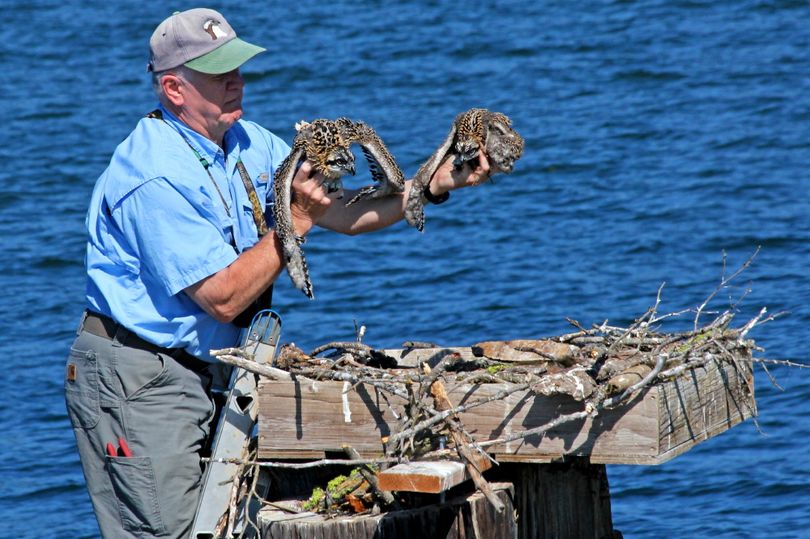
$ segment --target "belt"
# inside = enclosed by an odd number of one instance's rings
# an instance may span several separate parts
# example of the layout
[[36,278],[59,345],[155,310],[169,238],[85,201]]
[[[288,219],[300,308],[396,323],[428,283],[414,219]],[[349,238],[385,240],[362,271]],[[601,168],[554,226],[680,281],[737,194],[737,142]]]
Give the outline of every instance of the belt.
[[179,348],[166,348],[158,346],[141,338],[105,315],[86,310],[81,330],[96,336],[116,341],[125,346],[154,353],[160,353],[170,356],[183,366],[197,373],[207,370],[211,364],[196,357]]

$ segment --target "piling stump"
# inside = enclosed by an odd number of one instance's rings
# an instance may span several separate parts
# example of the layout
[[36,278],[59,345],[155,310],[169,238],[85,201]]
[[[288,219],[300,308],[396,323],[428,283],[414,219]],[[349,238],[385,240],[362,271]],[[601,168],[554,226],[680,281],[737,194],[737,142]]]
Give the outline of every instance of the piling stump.
[[[619,539],[622,535],[613,529],[607,472],[604,465],[591,463],[585,458],[575,458],[562,463],[543,464],[505,463],[495,467],[486,474],[498,499],[505,505],[505,510],[499,514],[480,492],[471,492],[475,488],[469,483],[450,491],[445,502],[437,495],[423,495],[420,507],[377,515],[338,516],[333,518],[313,513],[290,514],[268,507],[260,512],[260,526],[263,539],[402,539],[416,537],[423,539]],[[338,472],[337,468],[314,471],[274,471],[275,480],[271,498],[279,500],[291,497],[306,497],[312,488]]]
[[494,469],[490,477],[500,481],[508,480],[514,487],[513,503],[517,514],[517,537],[521,539],[618,539],[622,535],[613,529],[608,481],[605,465],[589,463],[586,458],[575,458],[563,463],[541,464],[504,463]]
[[514,494],[513,485],[506,483],[495,483],[492,490],[506,508],[499,514],[480,492],[452,497],[444,502],[439,502],[412,509],[397,511],[376,515],[362,515],[330,518],[312,513],[290,514],[275,510],[263,509],[258,516],[263,539],[490,539],[498,538],[510,539],[518,537],[512,501]]

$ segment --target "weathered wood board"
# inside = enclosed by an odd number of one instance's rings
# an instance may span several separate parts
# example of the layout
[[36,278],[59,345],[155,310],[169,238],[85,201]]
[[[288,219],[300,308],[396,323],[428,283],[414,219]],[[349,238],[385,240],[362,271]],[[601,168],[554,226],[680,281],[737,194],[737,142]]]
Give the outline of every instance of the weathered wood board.
[[[443,461],[401,463],[382,471],[377,474],[379,489],[387,491],[403,491],[427,493],[442,493],[471,478],[464,463],[456,461],[442,460]],[[490,469],[492,465],[490,460],[480,459],[476,464],[478,470],[482,472]]]
[[[743,363],[710,362],[671,381],[650,387],[631,402],[617,409],[601,411],[596,417],[564,424],[542,435],[490,447],[490,452],[498,461],[531,462],[540,463],[556,461],[565,456],[588,456],[593,463],[658,464],[756,414],[752,373]],[[394,414],[403,414],[402,402],[390,396],[385,399],[374,387],[337,382],[300,380],[289,382],[263,380],[259,389],[259,459],[297,458],[304,459],[323,457],[326,452],[342,452],[341,444],[349,444],[364,457],[380,456],[383,450],[381,438],[390,435],[397,424]],[[461,422],[480,442],[543,425],[562,414],[582,411],[583,404],[566,395],[544,397],[520,392],[461,413]],[[498,393],[510,384],[455,385],[448,381],[447,390],[451,401],[456,405]],[[409,364],[403,353],[400,364]],[[420,355],[429,355],[431,351],[421,350]]]

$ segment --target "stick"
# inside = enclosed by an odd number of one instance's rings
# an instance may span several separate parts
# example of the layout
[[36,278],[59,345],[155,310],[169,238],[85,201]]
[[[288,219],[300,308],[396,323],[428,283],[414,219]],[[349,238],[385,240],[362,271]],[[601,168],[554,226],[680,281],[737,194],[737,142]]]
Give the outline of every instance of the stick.
[[[699,319],[704,309],[713,298],[735,278],[746,269],[750,266],[756,256],[762,247],[758,246],[754,253],[747,259],[741,267],[730,276],[726,278],[725,276],[721,278],[721,282],[715,289],[704,301],[697,309],[694,321],[694,329],[697,330],[699,322]],[[725,268],[726,256],[724,252],[723,259],[724,270]]]
[[742,345],[744,338],[751,329],[759,323],[760,319],[764,316],[767,311],[767,307],[763,307],[756,316],[743,326],[739,332],[738,341]]
[[516,392],[525,390],[530,388],[529,384],[521,384],[508,389],[502,390],[491,396],[466,403],[444,411],[428,419],[422,421],[410,428],[395,434],[389,437],[388,443],[395,443],[401,440],[430,427],[444,420],[451,415],[460,413],[495,400],[500,400]]
[[239,367],[250,372],[278,381],[292,381],[291,375],[286,371],[266,365],[260,364],[254,361],[232,354],[231,352],[239,349],[227,349],[223,350],[212,350],[211,353],[216,359],[224,363]]
[[396,464],[406,462],[410,460],[403,458],[389,458],[385,457],[373,459],[356,459],[352,460],[340,459],[322,459],[315,461],[303,463],[297,463],[275,462],[266,461],[254,462],[236,458],[218,458],[202,457],[201,462],[211,462],[233,464],[255,464],[260,467],[290,469],[304,469],[313,468],[321,466],[342,465],[349,466],[358,466],[372,464],[378,465],[386,463],[392,463]]
[[373,348],[358,341],[352,342],[331,342],[320,346],[312,350],[309,356],[315,356],[318,354],[330,349],[353,351],[365,356],[370,356],[374,350]]
[[659,354],[655,365],[651,372],[647,374],[644,378],[635,384],[627,388],[620,396],[607,399],[602,403],[602,408],[608,408],[617,405],[621,403],[634,392],[647,386],[650,382],[654,380],[661,371],[669,356],[666,354]]
[[[503,513],[505,506],[496,496],[487,482],[483,477],[481,470],[475,465],[475,460],[468,447],[468,442],[460,431],[457,418],[454,413],[446,422],[451,430],[451,435],[459,455],[465,463],[467,470],[475,485],[484,495],[498,513]],[[434,407],[439,410],[451,410],[453,406],[447,394],[443,383],[436,378],[431,384],[430,391],[434,399]],[[426,375],[431,376],[430,367],[425,362],[422,367]]]
[[810,364],[799,363],[788,360],[784,360],[763,358],[752,358],[750,361],[757,363],[777,365],[781,365],[789,367],[804,368],[810,368]]
[[[361,474],[371,487],[374,492],[386,505],[391,506],[396,510],[401,509],[399,504],[390,492],[380,490],[377,475],[367,468],[363,466],[358,468]],[[347,444],[343,444],[342,447],[347,456],[354,460],[362,460],[358,452],[353,448]]]

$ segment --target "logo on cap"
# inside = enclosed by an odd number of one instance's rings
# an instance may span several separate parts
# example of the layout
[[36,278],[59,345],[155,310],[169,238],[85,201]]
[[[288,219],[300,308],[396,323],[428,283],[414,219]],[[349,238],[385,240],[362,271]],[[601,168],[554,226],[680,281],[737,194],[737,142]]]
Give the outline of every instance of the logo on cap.
[[220,37],[225,37],[228,35],[220,27],[218,22],[210,19],[204,23],[203,28],[205,32],[211,36],[212,40],[216,40]]

